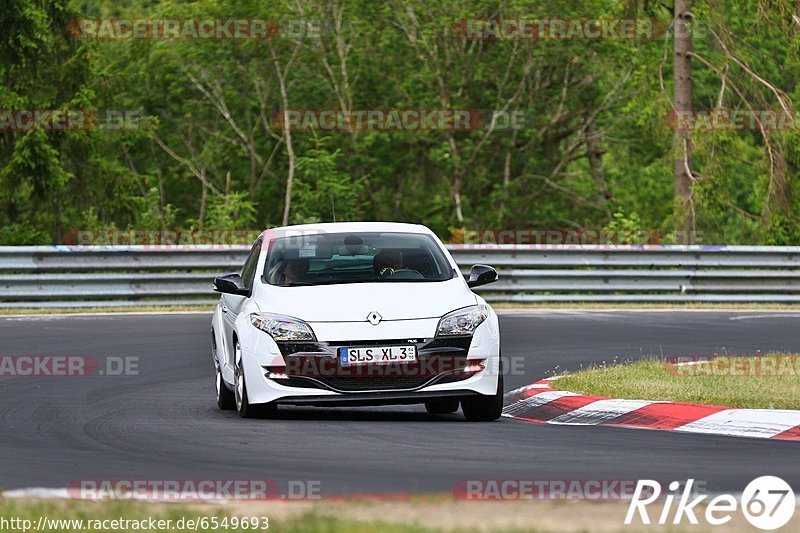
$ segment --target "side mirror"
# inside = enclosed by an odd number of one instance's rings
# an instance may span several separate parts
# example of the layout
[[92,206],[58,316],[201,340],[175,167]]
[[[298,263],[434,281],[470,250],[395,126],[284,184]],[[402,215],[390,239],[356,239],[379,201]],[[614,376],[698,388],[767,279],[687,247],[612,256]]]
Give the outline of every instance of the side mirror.
[[487,265],[477,264],[472,267],[471,270],[468,282],[468,286],[472,288],[492,283],[498,280],[499,278],[497,271],[492,267]]
[[228,294],[232,294],[242,296],[250,296],[250,290],[244,286],[244,283],[239,273],[232,273],[217,277],[213,281],[213,287],[216,292]]

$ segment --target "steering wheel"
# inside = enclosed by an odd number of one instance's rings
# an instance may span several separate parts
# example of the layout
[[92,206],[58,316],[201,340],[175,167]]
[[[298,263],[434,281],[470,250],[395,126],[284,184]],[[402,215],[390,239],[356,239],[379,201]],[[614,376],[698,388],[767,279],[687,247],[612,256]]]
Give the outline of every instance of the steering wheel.
[[407,268],[397,269],[398,270],[393,269],[391,274],[384,277],[390,277],[396,280],[414,280],[425,279],[421,273],[416,270]]

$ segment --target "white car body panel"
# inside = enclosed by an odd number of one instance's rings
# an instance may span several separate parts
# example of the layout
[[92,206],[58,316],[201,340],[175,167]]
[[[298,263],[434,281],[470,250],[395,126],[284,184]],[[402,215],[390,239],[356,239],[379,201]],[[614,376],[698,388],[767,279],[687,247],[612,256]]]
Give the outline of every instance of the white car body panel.
[[[267,284],[260,278],[266,265],[268,240],[287,235],[326,233],[341,233],[388,232],[424,234],[433,238],[452,267],[458,271],[458,266],[439,239],[427,228],[418,225],[387,223],[338,223],[288,227],[264,232],[261,237],[264,241],[257,264],[255,280],[250,298],[224,293],[212,317],[212,327],[218,363],[225,385],[232,389],[234,382],[234,339],[238,339],[241,348],[246,387],[250,403],[259,404],[304,397],[350,399],[357,400],[362,391],[342,393],[318,388],[288,387],[266,377],[268,367],[280,367],[286,364],[278,345],[271,336],[251,325],[250,315],[254,313],[274,313],[302,320],[309,324],[318,342],[375,341],[390,339],[433,339],[441,316],[455,310],[487,302],[475,294],[460,275],[446,281],[374,283],[350,283],[310,286],[281,287]],[[497,391],[500,368],[500,340],[497,314],[488,306],[488,317],[475,331],[469,345],[467,358],[486,367],[473,376],[459,381],[426,386],[406,393],[423,395],[440,392],[457,391],[491,396]],[[383,317],[378,325],[371,325],[366,317],[375,310]]]
[[[421,283],[358,283],[301,287],[283,287],[260,285],[257,298],[264,312],[274,312],[302,319],[307,322],[365,322],[370,312],[378,311],[384,321],[429,318],[438,318],[454,309],[477,304],[474,293],[464,290],[463,279],[454,278],[448,281]],[[331,340],[320,338],[318,333],[318,340]]]

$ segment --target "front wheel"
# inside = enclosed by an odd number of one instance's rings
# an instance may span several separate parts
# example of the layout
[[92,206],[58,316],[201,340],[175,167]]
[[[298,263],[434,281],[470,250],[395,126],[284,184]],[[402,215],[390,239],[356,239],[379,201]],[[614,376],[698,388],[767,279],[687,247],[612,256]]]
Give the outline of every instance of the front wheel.
[[277,410],[275,405],[250,404],[248,399],[241,348],[238,339],[235,344],[234,388],[235,404],[236,411],[243,418],[263,418],[272,414]]
[[227,388],[222,377],[216,343],[213,332],[212,333],[212,345],[213,359],[215,371],[215,378],[216,398],[218,407],[223,410],[232,410],[235,406],[235,397],[233,392]]
[[227,388],[223,381],[221,372],[217,365],[216,372],[216,395],[218,407],[223,410],[232,410],[235,406],[235,398],[234,393]]
[[494,421],[501,417],[503,405],[503,382],[502,367],[501,365],[496,394],[489,396],[482,396],[466,398],[461,400],[461,404],[462,410],[467,421],[473,422],[488,421]]

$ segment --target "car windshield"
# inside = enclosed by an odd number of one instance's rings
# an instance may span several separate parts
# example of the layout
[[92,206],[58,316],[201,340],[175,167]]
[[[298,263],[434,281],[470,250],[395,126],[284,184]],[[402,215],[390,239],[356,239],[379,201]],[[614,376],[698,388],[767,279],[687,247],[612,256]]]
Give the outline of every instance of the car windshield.
[[376,282],[434,282],[452,279],[457,273],[448,261],[437,243],[431,236],[423,234],[365,232],[357,233],[316,234],[291,236],[274,239],[270,244],[263,279],[267,284],[282,286],[307,286],[333,284]]

